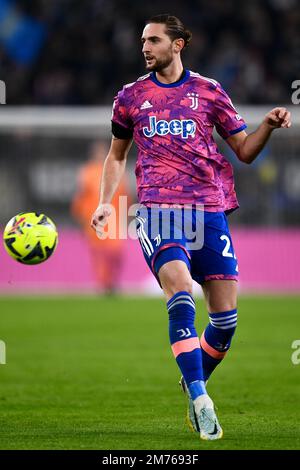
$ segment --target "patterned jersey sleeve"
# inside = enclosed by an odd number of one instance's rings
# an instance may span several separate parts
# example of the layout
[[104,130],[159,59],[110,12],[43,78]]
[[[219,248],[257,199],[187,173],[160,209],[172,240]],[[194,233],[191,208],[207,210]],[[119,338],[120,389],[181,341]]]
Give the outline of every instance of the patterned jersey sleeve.
[[223,89],[219,83],[218,83],[215,90],[214,115],[216,129],[219,135],[224,139],[226,139],[231,136],[245,129],[247,126],[245,122],[235,109],[231,100],[227,94]]
[[112,112],[112,116],[111,120],[115,123],[116,123],[128,129],[132,129],[132,122],[129,116],[128,115],[128,107],[126,106],[124,88],[117,94],[117,95],[114,100]]

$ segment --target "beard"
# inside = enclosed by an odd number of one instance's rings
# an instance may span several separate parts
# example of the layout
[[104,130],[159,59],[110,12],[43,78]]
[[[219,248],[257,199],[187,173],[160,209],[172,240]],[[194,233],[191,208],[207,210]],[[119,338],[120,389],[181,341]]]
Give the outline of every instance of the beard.
[[146,65],[146,70],[149,71],[160,72],[166,68],[172,63],[173,59],[172,55],[170,52],[169,54],[165,56],[166,57],[159,59],[155,59],[154,57],[153,65],[147,65],[147,62]]

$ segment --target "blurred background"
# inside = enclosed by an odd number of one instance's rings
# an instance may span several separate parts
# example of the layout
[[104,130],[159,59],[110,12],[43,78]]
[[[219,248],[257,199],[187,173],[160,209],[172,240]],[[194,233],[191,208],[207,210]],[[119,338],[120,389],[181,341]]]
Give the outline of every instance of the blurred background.
[[[106,245],[94,239],[88,227],[88,220],[95,207],[102,165],[110,140],[110,121],[112,101],[118,90],[125,84],[144,74],[144,63],[141,53],[140,36],[146,19],[155,14],[168,12],[179,17],[193,33],[192,45],[182,56],[186,67],[220,81],[247,123],[250,132],[258,126],[266,112],[276,105],[287,106],[292,111],[293,125],[292,129],[276,131],[257,161],[250,166],[241,164],[222,140],[216,137],[221,150],[233,164],[240,209],[229,217],[240,267],[240,290],[247,293],[300,292],[300,159],[300,107],[292,102],[292,83],[300,77],[300,2],[296,0],[274,0],[252,1],[242,5],[236,0],[186,0],[175,5],[172,1],[152,1],[148,4],[135,0],[31,0],[0,0],[0,79],[6,83],[6,105],[0,105],[0,223],[3,228],[7,221],[18,212],[31,211],[44,212],[56,222],[59,230],[59,245],[53,257],[43,265],[33,267],[23,266],[10,259],[0,246],[0,292],[5,293],[27,292],[126,293],[142,293],[157,294],[160,290],[144,261],[138,242],[134,239]],[[128,205],[136,202],[134,168],[137,150],[132,147],[122,190],[128,197]]]
[[[184,426],[185,400],[178,387],[179,371],[169,349],[167,317],[161,291],[144,260],[138,241],[133,239],[100,242],[89,227],[90,217],[97,204],[101,171],[111,137],[110,124],[112,102],[119,88],[145,74],[140,38],[145,20],[153,15],[168,12],[179,17],[193,33],[192,45],[183,55],[184,64],[189,69],[220,81],[252,131],[259,125],[267,111],[278,105],[287,107],[292,113],[293,127],[275,131],[260,157],[251,165],[241,164],[223,140],[216,136],[220,149],[233,164],[240,208],[229,217],[240,273],[239,323],[230,354],[209,382],[209,391],[218,408],[226,436],[211,449],[300,449],[299,422],[300,316],[300,0],[150,0],[0,0],[0,95],[6,82],[6,104],[0,104],[0,229],[17,213],[27,211],[43,212],[56,222],[59,235],[58,248],[47,262],[34,266],[22,265],[11,259],[0,241],[0,449],[130,449],[207,450]],[[123,210],[136,202],[135,174],[136,149],[133,145],[130,152],[126,175],[118,192],[128,198]],[[197,310],[197,329],[200,334],[208,322],[200,286],[195,286]],[[133,227],[132,212],[127,221]]]

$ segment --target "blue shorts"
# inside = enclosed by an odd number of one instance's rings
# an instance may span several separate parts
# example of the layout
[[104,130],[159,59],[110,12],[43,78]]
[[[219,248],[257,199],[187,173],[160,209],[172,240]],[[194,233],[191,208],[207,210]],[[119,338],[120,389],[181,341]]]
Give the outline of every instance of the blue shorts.
[[188,209],[152,208],[143,206],[136,211],[136,229],[139,240],[146,262],[160,284],[158,276],[159,269],[166,263],[173,260],[181,260],[186,263],[193,279],[200,284],[210,280],[238,280],[238,266],[225,213],[200,211],[195,209]]

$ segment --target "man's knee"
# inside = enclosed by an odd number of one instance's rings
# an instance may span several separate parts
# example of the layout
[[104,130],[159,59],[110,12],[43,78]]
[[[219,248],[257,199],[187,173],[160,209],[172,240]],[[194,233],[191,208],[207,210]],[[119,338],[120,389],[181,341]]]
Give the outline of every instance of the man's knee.
[[164,287],[163,285],[163,289],[168,298],[168,299],[172,297],[178,292],[183,292],[181,291],[187,292],[192,295],[192,284],[193,283],[188,280],[177,280],[179,281]]
[[215,299],[217,300],[212,300],[208,305],[208,311],[212,313],[214,313],[230,311],[237,308],[237,304],[236,300],[232,300],[220,299],[222,300]]
[[230,311],[237,308],[237,285],[236,281],[230,280],[213,280],[205,283],[203,289],[205,296],[208,311],[211,313],[214,313]]
[[178,260],[174,260],[163,265],[159,271],[158,275],[163,289],[166,296],[169,299],[178,292],[184,291],[192,294],[192,279],[189,271],[185,263]]

